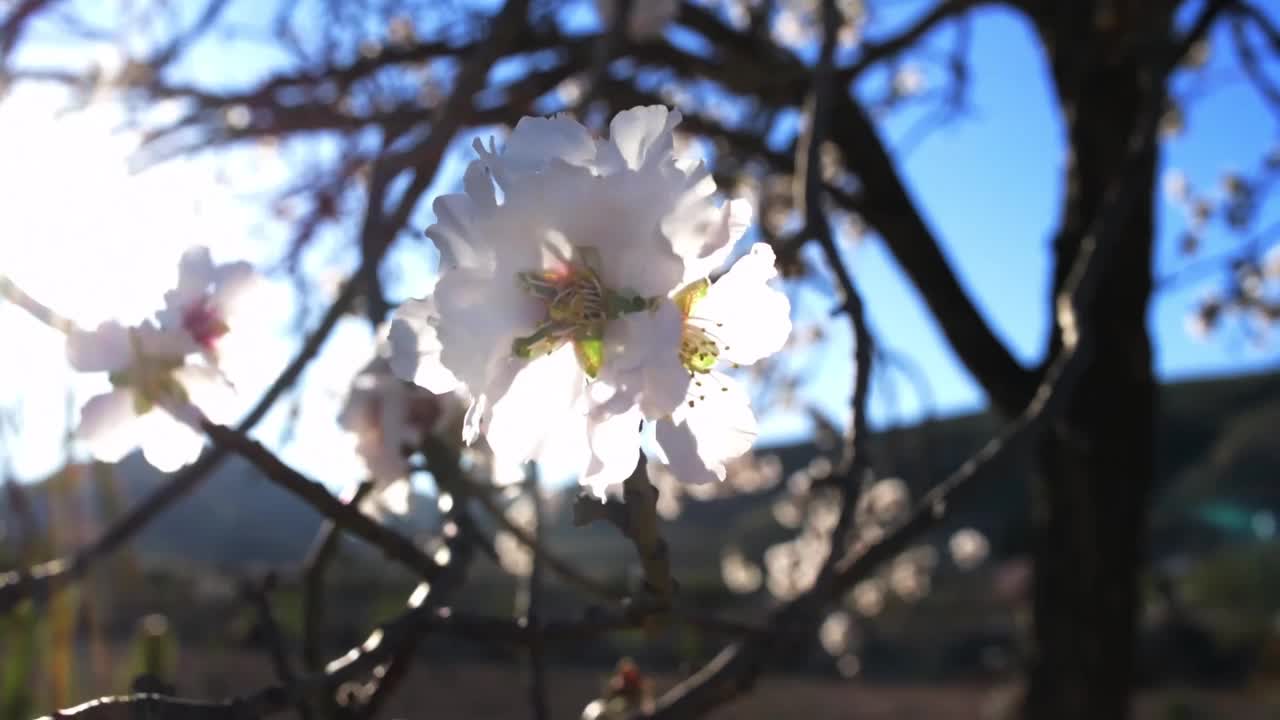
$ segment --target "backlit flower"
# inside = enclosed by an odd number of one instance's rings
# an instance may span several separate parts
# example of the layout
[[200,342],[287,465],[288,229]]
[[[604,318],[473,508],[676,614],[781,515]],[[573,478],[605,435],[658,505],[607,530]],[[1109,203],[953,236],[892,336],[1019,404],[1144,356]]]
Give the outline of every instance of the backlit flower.
[[[582,481],[598,488],[627,478],[638,461],[641,408],[625,388],[603,380],[606,367],[615,361],[609,349],[620,346],[621,319],[659,314],[673,292],[721,260],[744,228],[749,209],[740,202],[713,204],[714,183],[703,165],[678,162],[671,133],[680,115],[658,106],[630,109],[613,118],[608,139],[595,139],[585,127],[566,117],[522,119],[501,151],[475,143],[479,157],[465,171],[463,192],[438,198],[434,206],[438,221],[426,231],[441,252],[441,275],[430,298],[406,302],[397,312],[390,333],[392,369],[437,394],[461,388],[473,399],[462,431],[468,444],[482,434],[501,462],[518,463],[538,457],[552,432],[579,433],[586,438]],[[648,400],[651,410],[671,412],[684,395]]]
[[356,451],[364,461],[375,491],[361,507],[375,516],[384,510],[401,515],[408,512],[411,489],[406,453],[421,446],[425,438],[446,422],[457,402],[452,396],[431,394],[394,376],[385,358],[378,357],[371,361],[354,379],[338,420],[340,426],[354,437]]
[[709,482],[726,478],[725,464],[749,451],[759,431],[746,390],[721,369],[726,365],[748,366],[780,350],[791,332],[790,305],[787,296],[768,284],[777,274],[773,250],[766,244],[758,243],[715,282],[703,278],[686,285],[656,311],[627,321],[616,352],[621,359],[614,367],[624,376],[614,381],[623,388],[632,385],[647,418],[657,421],[656,438],[665,461],[677,477],[686,482]]
[[108,372],[113,390],[90,399],[83,408],[76,436],[99,461],[114,462],[140,446],[147,461],[161,471],[171,472],[195,460],[203,446],[202,417],[218,423],[228,423],[233,412],[234,392],[219,364],[231,332],[254,309],[261,278],[247,262],[213,265],[206,248],[198,247],[185,252],[180,262],[177,286],[165,294],[165,305],[154,317],[130,328],[111,321],[91,331],[72,329],[67,338],[68,360],[74,369],[84,372]]
[[250,263],[240,261],[223,264],[214,264],[206,247],[192,247],[182,257],[179,264],[179,275],[176,287],[165,294],[165,307],[155,315],[160,327],[182,341],[182,349],[189,353],[200,352],[213,366],[220,363],[233,328],[241,324],[256,311],[261,313],[260,296],[263,280]]
[[202,416],[216,422],[227,422],[233,392],[217,370],[205,364],[188,364],[179,350],[182,339],[148,322],[130,329],[111,321],[92,331],[72,330],[68,337],[68,358],[72,367],[82,372],[108,372],[113,389],[86,401],[75,435],[98,461],[116,462],[140,446],[147,461],[162,472],[171,472],[197,459],[205,438],[198,425]]

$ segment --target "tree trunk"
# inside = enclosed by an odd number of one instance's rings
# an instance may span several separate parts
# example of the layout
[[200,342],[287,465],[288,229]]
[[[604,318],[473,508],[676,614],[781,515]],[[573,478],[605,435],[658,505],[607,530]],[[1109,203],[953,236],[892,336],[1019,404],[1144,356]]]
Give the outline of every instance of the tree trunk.
[[[1118,720],[1129,716],[1131,688],[1135,677],[1137,608],[1147,509],[1153,484],[1156,393],[1145,317],[1152,288],[1153,192],[1157,157],[1154,149],[1143,159],[1140,174],[1127,180],[1139,184],[1141,201],[1132,211],[1103,272],[1085,331],[1092,334],[1095,350],[1062,415],[1040,440],[1038,473],[1033,494],[1034,639],[1024,717],[1037,719]],[[1124,169],[1129,142],[1137,129],[1143,104],[1153,91],[1136,40],[1152,31],[1158,10],[1140,1],[1129,15],[1105,0],[1087,12],[1088,2],[1067,10],[1085,17],[1054,18],[1058,35],[1050,50],[1069,135],[1070,149],[1064,222],[1055,242],[1054,298],[1062,288],[1090,223],[1097,217],[1106,189]],[[1053,358],[1062,342],[1055,332],[1047,356]]]

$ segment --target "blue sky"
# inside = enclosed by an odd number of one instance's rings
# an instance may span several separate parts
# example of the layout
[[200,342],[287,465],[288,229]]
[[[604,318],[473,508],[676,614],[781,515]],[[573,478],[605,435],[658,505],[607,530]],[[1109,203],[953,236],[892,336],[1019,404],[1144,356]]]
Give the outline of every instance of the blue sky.
[[[911,190],[965,286],[997,332],[1024,363],[1037,362],[1049,330],[1050,243],[1059,209],[1065,149],[1042,55],[1031,32],[1012,13],[984,9],[973,17],[968,110],[952,123],[928,134],[896,157]],[[167,287],[177,255],[192,241],[208,242],[217,258],[273,259],[285,228],[261,224],[254,198],[287,176],[287,167],[246,150],[191,163],[142,189],[110,170],[128,154],[124,146],[96,162],[105,169],[95,176],[90,162],[55,148],[45,164],[65,163],[63,172],[89,176],[82,191],[103,206],[92,224],[49,223],[34,215],[21,224],[0,226],[0,267],[59,309],[91,319],[107,298],[131,295],[123,314],[144,315],[149,300]],[[955,358],[918,296],[878,240],[872,239],[847,248],[847,260],[867,301],[872,328],[883,346],[911,358],[928,379],[932,401],[926,406],[897,373],[896,405],[879,387],[873,396],[871,421],[877,425],[915,420],[924,412],[945,415],[983,407],[983,395]],[[1201,79],[1178,77],[1179,91],[1199,82],[1205,88],[1187,108],[1187,132],[1164,145],[1162,168],[1182,171],[1196,187],[1216,187],[1224,170],[1252,171],[1278,138],[1275,118],[1237,71],[1230,53],[1215,49]],[[58,339],[11,308],[0,306],[0,334],[21,340],[27,352],[0,360],[0,377],[28,379],[0,389],[0,407],[20,407],[22,443],[4,436],[0,469],[25,478],[40,477],[60,464],[67,385],[82,396],[101,388],[102,378],[74,378],[61,364]],[[302,416],[295,442],[281,450],[286,460],[334,485],[353,480],[359,468],[340,452],[334,420],[345,384],[370,353],[370,331],[355,320],[344,323],[306,378]],[[1280,355],[1275,343],[1257,348],[1229,329],[1206,342],[1195,340],[1184,329],[1186,314],[1215,278],[1205,275],[1160,291],[1149,315],[1160,378],[1171,379],[1276,368]],[[847,419],[851,344],[844,322],[834,323],[828,359],[802,395],[834,418]],[[66,131],[96,148],[95,133],[107,133],[107,122],[70,130],[37,121],[47,110],[31,95],[16,95],[0,111],[0,132],[61,149]],[[420,243],[400,245],[389,260],[392,293],[411,296],[428,283],[435,253]],[[292,353],[293,341],[285,336],[293,311],[285,293],[267,321],[279,337],[265,341],[259,376],[245,385],[248,403]],[[238,48],[231,64],[206,48],[192,58],[189,71],[204,72],[212,65],[230,82],[242,82],[285,59],[269,51]],[[1174,249],[1183,221],[1180,209],[1161,201],[1156,276],[1171,276],[1188,263]],[[63,175],[51,172],[44,184],[0,167],[0,187],[19,204],[61,187]],[[791,440],[807,428],[799,416],[776,416],[767,421],[765,441]],[[881,128],[891,148],[910,135],[918,114],[908,111],[888,116]],[[77,275],[74,283],[40,265],[77,256],[88,259],[72,264],[107,269]],[[1212,255],[1234,248],[1240,237],[1216,227],[1206,236],[1205,253]],[[890,3],[884,29],[928,6],[914,0]],[[432,191],[447,192],[469,151],[464,146],[451,156],[450,169]],[[258,434],[272,445],[282,426],[285,409],[279,408]],[[1259,216],[1258,228],[1280,219],[1280,204],[1269,198]],[[335,248],[327,270],[352,268],[355,255]],[[209,180],[215,166],[233,179],[231,190]],[[931,45],[945,48],[951,34],[945,30],[930,38]],[[1228,47],[1221,28],[1211,39],[1214,48]],[[431,220],[428,202],[418,212],[423,226]],[[157,205],[170,206],[157,218],[146,214]],[[338,248],[341,239],[330,234],[324,246]],[[198,199],[201,209],[194,215],[185,209]],[[926,69],[929,83],[941,79]]]
[[[970,111],[895,157],[914,196],[964,286],[998,334],[1024,364],[1039,362],[1050,329],[1049,296],[1052,264],[1051,243],[1059,211],[1066,150],[1046,67],[1034,35],[1015,14],[1000,10],[979,10],[972,27]],[[1279,137],[1276,118],[1236,69],[1225,29],[1219,28],[1210,39],[1214,52],[1202,75],[1211,89],[1185,106],[1187,133],[1163,143],[1161,171],[1180,170],[1197,188],[1217,187],[1224,171],[1252,171]],[[848,254],[856,280],[867,300],[871,326],[882,344],[912,357],[929,377],[938,412],[946,414],[980,408],[986,403],[982,391],[959,363],[918,295],[880,241],[863,243]],[[1277,368],[1280,349],[1275,343],[1260,347],[1244,342],[1238,330],[1228,327],[1207,342],[1193,338],[1185,329],[1186,314],[1218,279],[1215,274],[1196,273],[1195,279],[1163,286],[1149,312],[1158,375],[1165,380]],[[1175,241],[1185,224],[1181,209],[1159,199],[1155,277],[1165,278],[1201,259],[1179,257]],[[846,367],[834,362],[813,398],[845,397],[849,384]],[[1238,246],[1242,237],[1215,226],[1205,237],[1204,257],[1227,252]],[[916,116],[892,116],[881,126],[890,148],[910,135]],[[1255,228],[1265,228],[1280,217],[1280,204],[1271,196],[1260,211]],[[872,416],[879,423],[889,419],[882,397],[875,397]],[[1184,91],[1200,80],[1179,76],[1174,88]],[[846,332],[834,352],[840,356],[849,345]],[[938,32],[933,43],[945,47],[948,33]],[[913,402],[905,386],[898,394],[902,403]],[[909,418],[922,408],[903,407]],[[840,402],[825,401],[826,407],[841,408]]]

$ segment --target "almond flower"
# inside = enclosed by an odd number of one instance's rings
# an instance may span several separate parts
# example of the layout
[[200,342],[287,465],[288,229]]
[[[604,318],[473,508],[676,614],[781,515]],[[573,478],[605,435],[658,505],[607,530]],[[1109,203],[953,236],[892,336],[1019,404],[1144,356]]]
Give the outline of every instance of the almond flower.
[[[434,205],[438,221],[426,231],[441,252],[441,274],[431,297],[407,302],[397,310],[390,333],[394,371],[438,394],[462,388],[472,399],[462,431],[468,444],[483,434],[499,463],[521,463],[538,457],[553,432],[583,435],[582,482],[598,488],[626,479],[638,462],[641,407],[623,388],[605,381],[610,347],[620,346],[621,319],[655,313],[675,291],[719,262],[745,229],[750,210],[742,200],[716,206],[711,197],[715,187],[704,165],[678,162],[671,133],[681,116],[657,105],[624,111],[612,120],[609,139],[595,139],[585,127],[567,117],[521,119],[501,152],[476,142],[479,158],[466,169],[463,192],[440,197]],[[647,400],[651,411],[671,413],[685,396],[683,392]]]
[[263,279],[249,262],[239,261],[216,265],[212,261],[207,247],[197,246],[184,253],[179,263],[179,276],[177,286],[165,294],[165,307],[156,314],[160,328],[173,334],[185,354],[198,352],[213,366],[220,365],[230,340],[234,339],[233,328],[252,323],[251,314],[261,310],[261,292],[264,287]]
[[362,505],[362,510],[376,517],[384,511],[399,515],[408,513],[411,488],[406,451],[419,447],[427,436],[449,422],[456,400],[451,396],[439,396],[408,384],[393,374],[386,358],[376,357],[354,379],[338,420],[340,426],[354,437],[356,453],[364,460],[375,491]]
[[147,461],[162,472],[172,472],[196,460],[203,446],[202,417],[222,424],[232,419],[234,391],[217,365],[219,351],[228,333],[243,315],[250,293],[261,279],[246,263],[213,266],[205,248],[194,248],[182,257],[177,288],[165,294],[166,306],[155,317],[130,328],[110,321],[91,331],[75,329],[68,334],[67,352],[70,365],[80,372],[108,372],[112,390],[86,401],[75,435],[98,461],[116,462],[140,446]]
[[777,276],[774,253],[768,244],[757,243],[714,283],[703,277],[683,287],[653,312],[628,319],[610,350],[616,356],[611,381],[637,397],[646,419],[657,421],[656,436],[662,460],[679,480],[696,483],[725,480],[725,464],[750,450],[759,429],[746,390],[721,369],[726,365],[748,366],[781,350],[791,331],[790,304],[786,295],[768,284]]

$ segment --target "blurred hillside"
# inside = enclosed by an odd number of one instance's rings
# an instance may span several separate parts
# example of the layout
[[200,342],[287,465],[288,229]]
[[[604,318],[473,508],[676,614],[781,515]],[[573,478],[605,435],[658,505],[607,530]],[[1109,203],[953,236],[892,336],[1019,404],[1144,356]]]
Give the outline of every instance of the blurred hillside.
[[[1280,373],[1169,384],[1162,393],[1160,474],[1161,498],[1153,520],[1153,552],[1157,558],[1189,550],[1206,551],[1223,542],[1255,536],[1269,537],[1267,513],[1280,512],[1280,445],[1275,440],[1280,421]],[[321,521],[307,506],[267,481],[239,457],[227,459],[196,491],[165,513],[139,535],[133,546],[140,559],[234,572],[275,567],[290,567],[302,559]],[[771,513],[772,502],[784,489],[786,479],[824,451],[818,443],[760,449],[758,453],[781,461],[783,483],[762,492],[683,503],[682,512],[663,527],[679,563],[694,573],[717,561],[723,545],[734,542],[750,556],[788,535]],[[870,447],[879,475],[902,477],[915,497],[966,459],[999,429],[999,420],[988,414],[973,414],[926,422],[877,434]],[[69,479],[65,474],[25,488],[39,525],[48,528],[51,515],[76,519],[72,534],[86,540],[103,527],[102,518],[139,500],[164,481],[163,477],[135,454],[113,468],[92,468]],[[939,536],[964,525],[979,528],[990,538],[993,561],[1023,551],[1027,513],[1016,510],[1028,501],[1023,479],[1029,466],[1019,458],[996,469],[994,502],[955,508]],[[567,556],[588,564],[588,569],[606,570],[631,547],[608,525],[573,527],[570,507],[578,489],[569,486],[550,505],[549,542]],[[409,516],[391,521],[412,532],[434,529],[438,517],[433,499],[418,497]],[[16,529],[8,498],[0,497],[0,525],[10,536]]]
[[[1280,555],[1274,536],[1280,505],[1280,445],[1274,441],[1280,415],[1280,373],[1171,384],[1162,394],[1160,474],[1161,500],[1151,525],[1151,565],[1160,571],[1151,585],[1145,644],[1149,677],[1216,683],[1246,678],[1280,606],[1280,582],[1262,582]],[[128,641],[139,619],[154,612],[168,616],[184,646],[242,648],[256,645],[253,617],[241,604],[236,583],[272,569],[284,579],[274,598],[282,627],[295,637],[302,627],[295,576],[321,523],[309,508],[268,482],[238,458],[231,458],[90,580],[84,598],[92,597],[93,624],[114,641]],[[1017,664],[1025,610],[1028,457],[1017,456],[997,469],[984,503],[950,508],[946,524],[924,540],[934,558],[924,591],[909,598],[886,590],[872,613],[847,607],[855,623],[852,637],[866,677],[930,679],[997,676]],[[758,450],[779,470],[777,481],[751,492],[703,500],[684,495],[680,512],[663,524],[684,604],[750,619],[772,600],[764,588],[731,594],[723,578],[722,559],[730,547],[759,566],[767,549],[797,533],[779,522],[790,484],[830,472],[823,456],[837,440],[821,433],[814,443]],[[80,466],[24,489],[42,541],[23,549],[38,558],[66,552],[96,536],[111,518],[164,480],[137,456],[114,467]],[[878,475],[901,477],[915,497],[966,459],[999,428],[996,417],[976,413],[878,433],[870,447]],[[334,604],[328,618],[326,646],[334,650],[360,642],[370,623],[397,613],[414,581],[348,540],[328,581]],[[550,498],[546,542],[590,576],[621,586],[632,578],[635,550],[608,524],[572,525],[573,486]],[[683,630],[657,643],[624,633],[559,660],[605,666],[628,652],[655,666],[675,669],[716,649],[716,638]],[[450,601],[472,613],[512,613],[517,581],[492,562],[478,555],[463,591]],[[963,567],[950,557],[948,541],[959,528],[977,528],[990,546],[978,567]],[[409,517],[394,520],[426,542],[439,531],[435,501],[419,496]],[[0,566],[6,569],[24,534],[10,497],[0,502],[5,534],[0,545]],[[585,608],[550,577],[547,604],[557,617],[571,617]],[[833,672],[829,656],[818,649],[785,661],[790,667]],[[506,657],[500,650],[448,647],[454,656],[493,660]],[[492,531],[493,523],[478,513],[482,525]]]

